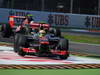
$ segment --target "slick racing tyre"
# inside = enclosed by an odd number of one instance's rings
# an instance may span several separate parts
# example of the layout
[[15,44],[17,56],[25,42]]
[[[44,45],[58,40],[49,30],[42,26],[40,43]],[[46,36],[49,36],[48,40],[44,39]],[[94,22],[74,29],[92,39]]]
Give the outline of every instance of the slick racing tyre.
[[1,33],[2,37],[7,38],[9,38],[12,34],[12,30],[8,24],[3,24],[1,27]]
[[28,47],[27,42],[27,37],[21,34],[16,34],[14,44],[14,51],[16,52],[21,56],[25,56],[26,53],[23,51],[22,52],[22,48],[27,48]]
[[14,37],[14,52],[18,52],[19,48],[18,39],[19,41],[20,34],[16,33],[16,35]]
[[61,50],[65,50],[66,52],[66,54],[64,55],[58,55],[60,59],[67,59],[69,55],[68,51],[69,45],[69,43],[67,39],[60,39],[59,46],[60,51]]
[[18,39],[18,43],[17,44],[18,50],[17,50],[19,55],[21,56],[25,56],[26,54],[22,49],[23,47],[26,48],[27,39],[24,35],[20,34]]
[[57,37],[61,37],[61,33],[60,29],[56,28],[57,29],[53,28],[50,28],[49,31],[49,33],[53,34]]
[[23,56],[27,55],[26,54],[22,49],[21,47],[18,51],[18,55]]

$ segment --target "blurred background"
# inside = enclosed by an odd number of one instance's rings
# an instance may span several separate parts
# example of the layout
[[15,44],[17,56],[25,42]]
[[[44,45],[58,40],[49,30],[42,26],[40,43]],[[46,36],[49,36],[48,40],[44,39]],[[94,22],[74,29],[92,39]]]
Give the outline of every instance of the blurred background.
[[43,11],[60,12],[67,13],[82,14],[89,14],[96,15],[100,15],[100,0],[0,0],[0,8],[6,8],[19,9],[30,10]]

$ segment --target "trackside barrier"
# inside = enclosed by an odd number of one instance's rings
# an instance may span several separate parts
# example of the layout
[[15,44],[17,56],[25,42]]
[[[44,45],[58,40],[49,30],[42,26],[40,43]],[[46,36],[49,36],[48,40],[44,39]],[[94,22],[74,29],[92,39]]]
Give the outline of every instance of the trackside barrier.
[[10,24],[12,28],[14,23],[13,24],[13,19],[14,21],[13,17],[17,17],[16,18],[15,21],[16,24],[20,24],[22,21],[22,17],[21,18],[16,16],[20,16],[24,16],[28,14],[32,14],[35,22],[38,22],[43,21],[51,25],[51,26],[65,28],[71,28],[86,29],[93,29],[100,30],[100,16],[95,15],[91,15],[77,14],[62,13],[50,12],[35,11],[22,10],[8,9],[0,8],[0,23],[8,23],[9,20],[8,19],[9,16],[11,16],[10,20]]

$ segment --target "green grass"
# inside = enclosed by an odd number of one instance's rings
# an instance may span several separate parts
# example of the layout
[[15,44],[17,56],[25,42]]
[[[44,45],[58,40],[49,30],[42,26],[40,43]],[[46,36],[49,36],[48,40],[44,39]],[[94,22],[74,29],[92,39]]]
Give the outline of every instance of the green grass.
[[64,35],[64,37],[70,40],[70,41],[83,43],[87,43],[96,44],[100,44],[100,37],[95,37],[83,35],[71,35],[67,34],[69,35]]
[[0,69],[0,75],[100,75],[100,69],[42,69],[44,70],[40,69]]

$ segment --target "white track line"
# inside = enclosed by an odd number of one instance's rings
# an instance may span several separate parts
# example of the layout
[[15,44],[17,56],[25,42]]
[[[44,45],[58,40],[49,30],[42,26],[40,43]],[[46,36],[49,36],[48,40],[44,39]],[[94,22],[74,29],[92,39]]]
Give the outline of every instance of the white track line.
[[13,47],[4,46],[0,46],[0,51],[12,51],[13,49]]

